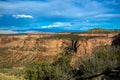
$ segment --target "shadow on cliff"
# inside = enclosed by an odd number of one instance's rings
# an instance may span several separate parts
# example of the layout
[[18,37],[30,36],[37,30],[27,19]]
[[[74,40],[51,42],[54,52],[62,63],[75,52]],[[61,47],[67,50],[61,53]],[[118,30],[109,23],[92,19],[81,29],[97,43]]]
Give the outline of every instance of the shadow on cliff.
[[114,36],[114,39],[112,43],[112,46],[120,46],[120,33],[116,36]]

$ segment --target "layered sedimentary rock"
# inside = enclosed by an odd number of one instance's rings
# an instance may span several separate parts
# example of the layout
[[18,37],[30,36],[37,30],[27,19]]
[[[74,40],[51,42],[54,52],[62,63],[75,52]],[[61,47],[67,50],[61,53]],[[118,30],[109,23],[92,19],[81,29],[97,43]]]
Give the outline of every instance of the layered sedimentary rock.
[[[86,54],[88,55],[91,54],[94,48],[99,46],[110,45],[112,44],[112,40],[114,39],[110,38],[106,37],[107,38],[103,37],[105,38],[93,38],[86,40],[79,40],[63,39],[45,39],[33,38],[29,38],[28,40],[28,38],[21,40],[15,41],[18,39],[14,38],[7,38],[9,39],[3,38],[2,40],[4,39],[5,41],[1,41],[1,46],[3,43],[6,44],[11,43],[11,44],[8,44],[12,46],[10,47],[15,49],[14,50],[32,51],[34,52],[38,51],[36,52],[44,52],[43,56],[45,54],[53,55],[51,54],[56,53],[56,55],[62,52],[63,50],[63,48],[70,47],[71,47],[72,50],[73,48],[77,50],[75,51],[77,56],[82,56]],[[12,43],[11,42],[12,39],[14,43],[14,44]]]
[[[113,39],[112,37],[95,37],[87,39],[72,39],[68,38],[60,39],[47,39],[45,38],[44,40],[44,35],[41,36],[37,35],[32,36],[28,35],[24,35],[23,37],[21,36],[11,36],[3,37],[5,36],[0,37],[0,47],[5,48],[3,47],[7,47],[7,49],[9,53],[9,55],[8,53],[6,59],[14,59],[16,63],[16,61],[17,61],[21,62],[21,64],[25,62],[23,61],[29,60],[31,62],[35,60],[36,61],[49,58],[53,59],[53,60],[58,58],[61,53],[64,53],[67,48],[68,50],[66,51],[71,52],[75,53],[74,54],[74,56],[72,58],[72,63],[74,63],[77,59],[86,55],[91,55],[94,49],[97,47],[108,45],[112,45]],[[1,57],[0,62],[1,64],[1,62],[4,58],[2,59]],[[45,37],[47,36],[49,35],[45,35]],[[10,61],[12,60],[7,60]],[[22,62],[21,61],[22,59]]]

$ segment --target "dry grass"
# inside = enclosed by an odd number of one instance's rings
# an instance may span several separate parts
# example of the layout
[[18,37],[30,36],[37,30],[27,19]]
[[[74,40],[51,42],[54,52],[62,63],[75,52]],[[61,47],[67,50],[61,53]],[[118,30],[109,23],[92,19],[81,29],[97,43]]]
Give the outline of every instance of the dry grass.
[[25,68],[21,67],[19,68],[14,68],[6,69],[8,68],[4,69],[0,69],[0,80],[26,80],[24,78],[24,74],[23,69]]

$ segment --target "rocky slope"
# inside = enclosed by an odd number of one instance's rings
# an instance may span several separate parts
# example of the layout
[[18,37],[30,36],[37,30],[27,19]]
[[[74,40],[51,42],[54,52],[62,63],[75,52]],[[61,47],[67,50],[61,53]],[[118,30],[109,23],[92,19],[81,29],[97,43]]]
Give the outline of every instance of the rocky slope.
[[[8,52],[8,54],[6,54],[1,57],[0,58],[0,64],[4,63],[8,63],[8,61],[11,65],[15,64],[13,65],[17,66],[33,62],[33,61],[37,61],[46,59],[50,59],[52,60],[56,59],[63,53],[67,50],[69,52],[73,52],[74,54],[73,58],[72,59],[72,63],[73,63],[79,58],[86,55],[90,55],[96,47],[108,45],[111,45],[114,38],[106,36],[102,37],[97,34],[97,37],[94,37],[86,39],[87,38],[83,39],[64,38],[58,39],[50,38],[48,39],[43,37],[49,37],[52,35],[46,35],[44,34],[40,35],[36,34],[38,35],[24,35],[23,37],[21,36],[1,36],[0,39],[0,48],[6,48],[6,49]],[[91,35],[92,34],[88,34],[87,36]],[[5,66],[4,64],[1,66]],[[65,34],[63,35],[68,35],[66,34]]]

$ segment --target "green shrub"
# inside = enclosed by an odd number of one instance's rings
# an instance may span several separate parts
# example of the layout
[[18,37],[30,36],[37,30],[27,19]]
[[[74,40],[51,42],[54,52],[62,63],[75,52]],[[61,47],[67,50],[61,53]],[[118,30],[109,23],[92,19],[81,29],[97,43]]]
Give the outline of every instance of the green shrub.
[[81,61],[79,68],[80,71],[83,72],[83,75],[85,78],[88,77],[100,74],[107,71],[111,70],[119,66],[120,66],[119,63],[120,56],[117,55],[120,55],[120,48],[118,47],[111,47],[105,46],[107,47],[105,47],[100,48],[99,46],[98,50],[96,50],[94,54],[89,57],[85,60]]
[[58,75],[58,80],[68,80],[73,79],[73,77],[72,68],[70,64],[70,60],[66,57],[61,57],[54,63],[52,64],[57,68],[59,72],[58,73],[59,77]]
[[48,78],[51,79],[53,74],[55,73],[55,70],[54,65],[53,67],[50,63],[44,62],[37,62],[33,64],[27,68],[26,73],[26,78],[29,80],[43,80]]
[[31,80],[68,80],[72,79],[71,72],[72,71],[69,63],[69,62],[70,61],[65,58],[59,58],[56,62],[52,63],[46,62],[42,61],[44,62],[37,62],[33,64],[32,65],[27,67],[26,74],[26,79]]

